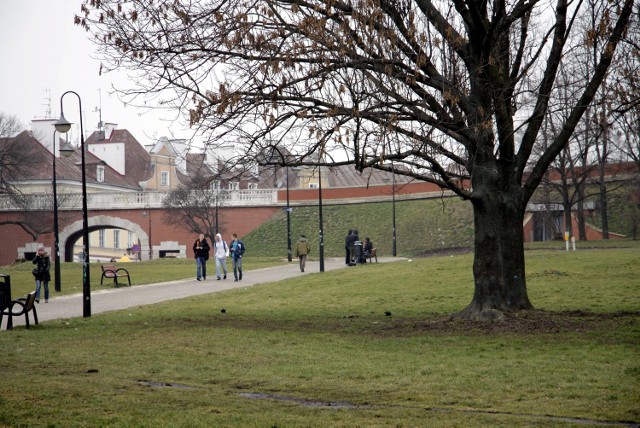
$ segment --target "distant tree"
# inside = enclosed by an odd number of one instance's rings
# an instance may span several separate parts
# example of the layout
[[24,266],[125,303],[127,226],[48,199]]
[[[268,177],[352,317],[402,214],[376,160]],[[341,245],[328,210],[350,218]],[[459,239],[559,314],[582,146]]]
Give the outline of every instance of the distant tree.
[[24,127],[17,117],[6,114],[0,112],[0,138],[7,137],[13,137],[25,129]]
[[166,209],[165,218],[165,223],[169,224],[178,225],[190,232],[197,234],[203,233],[208,236],[213,237],[223,225],[219,217],[220,209],[224,204],[225,192],[220,190],[216,179],[208,178],[196,178],[187,186],[180,187],[171,191],[164,200],[164,205]]
[[[620,51],[596,96],[591,119],[590,135],[594,142],[595,161],[597,162],[598,176],[593,180],[598,186],[598,209],[600,216],[600,225],[604,239],[609,239],[609,206],[610,198],[616,205],[625,207],[626,218],[631,225],[630,233],[635,238],[637,234],[638,215],[640,207],[638,203],[639,194],[640,158],[640,13],[631,15],[629,28],[619,46]],[[587,58],[592,68],[595,63],[596,53],[606,41],[607,33],[600,27],[595,27],[585,40],[585,49],[590,53]],[[630,177],[628,169],[613,168],[613,163],[633,161],[636,166],[635,177]],[[593,12],[589,19],[595,23],[602,3],[595,0],[587,0]]]
[[[39,163],[42,153],[35,150],[33,143],[37,144],[25,130],[16,136],[0,138],[0,196],[5,204],[12,208],[12,212],[16,214],[11,220],[0,219],[0,225],[17,225],[25,231],[35,240],[42,234],[51,232],[53,227],[51,214],[53,203],[52,195],[42,195],[36,196],[24,193],[18,184],[28,176],[28,170]],[[15,135],[17,128],[20,124],[14,119],[6,120],[6,116],[0,114],[0,128],[11,135]]]
[[[640,104],[630,109],[623,115],[616,118],[616,127],[618,134],[615,139],[615,144],[618,149],[623,155],[623,159],[631,161],[635,163],[637,171],[640,172]],[[637,72],[640,73],[640,68]]]
[[0,113],[0,193],[6,194],[15,190],[11,183],[12,179],[14,179],[18,171],[20,165],[27,162],[28,158],[25,151],[13,137],[23,130],[22,126],[17,118],[8,115],[4,113]]
[[640,14],[634,14],[632,17],[634,25],[631,25],[621,46],[621,53],[615,67],[611,71],[610,84],[613,96],[611,101],[612,109],[612,126],[617,131],[613,140],[616,147],[622,154],[621,159],[635,162],[638,172],[640,172]]
[[473,301],[459,315],[467,319],[490,319],[502,316],[502,312],[532,309],[526,288],[522,222],[527,204],[553,159],[562,151],[606,75],[633,10],[634,0],[611,0],[597,23],[607,34],[585,88],[576,94],[558,134],[534,164],[529,164],[547,110],[555,105],[554,87],[560,64],[574,60],[569,53],[584,41],[584,34],[572,24],[584,11],[582,2],[535,0],[497,1],[371,0],[214,0],[206,2],[151,2],[147,0],[84,0],[76,22],[94,34],[105,69],[125,67],[131,71],[134,85],[122,95],[161,94],[163,104],[189,111],[189,122],[200,130],[210,145],[234,143],[244,162],[254,159],[270,144],[285,145],[294,156],[279,163],[293,165],[352,165],[360,171],[370,167],[390,172],[393,164],[404,164],[403,174],[448,188],[473,205],[475,224],[474,286]]
[[[556,195],[556,201],[562,204],[564,216],[564,231],[574,236],[572,221],[572,213],[577,212],[580,239],[586,239],[586,230],[583,211],[580,209],[586,196],[586,187],[593,169],[588,160],[593,144],[589,127],[590,108],[587,109],[583,118],[576,127],[568,143],[551,163],[549,167],[549,173],[544,175],[542,180],[543,188],[548,192]],[[542,144],[537,147],[532,158],[535,160],[545,152],[550,141],[554,141],[562,130],[562,126],[567,120],[571,112],[571,107],[577,88],[584,89],[583,79],[580,78],[581,69],[574,64],[570,64],[568,69],[561,65],[555,91],[558,107],[547,112],[543,128],[541,132]],[[576,211],[573,209],[576,205],[580,208]]]

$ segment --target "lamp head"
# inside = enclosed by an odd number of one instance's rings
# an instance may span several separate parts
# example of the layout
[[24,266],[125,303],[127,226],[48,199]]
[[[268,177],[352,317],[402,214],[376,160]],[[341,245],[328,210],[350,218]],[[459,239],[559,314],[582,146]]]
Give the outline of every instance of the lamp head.
[[68,158],[69,157],[74,153],[75,149],[69,144],[65,142],[64,144],[60,146],[59,151],[60,155]]
[[65,133],[69,131],[71,127],[71,122],[67,121],[63,114],[61,114],[61,116],[59,120],[54,124],[56,131],[60,132],[61,133]]

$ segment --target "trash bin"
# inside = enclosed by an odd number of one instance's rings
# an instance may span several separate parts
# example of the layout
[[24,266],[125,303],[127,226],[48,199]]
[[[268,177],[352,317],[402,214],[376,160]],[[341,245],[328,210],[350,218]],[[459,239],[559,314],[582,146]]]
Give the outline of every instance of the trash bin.
[[[12,329],[11,300],[11,292],[10,275],[0,274],[0,312],[8,316],[7,323],[7,330]],[[0,315],[0,322],[2,318]],[[0,327],[1,329],[1,322]]]
[[355,263],[362,263],[363,259],[363,245],[362,241],[355,241],[354,243]]

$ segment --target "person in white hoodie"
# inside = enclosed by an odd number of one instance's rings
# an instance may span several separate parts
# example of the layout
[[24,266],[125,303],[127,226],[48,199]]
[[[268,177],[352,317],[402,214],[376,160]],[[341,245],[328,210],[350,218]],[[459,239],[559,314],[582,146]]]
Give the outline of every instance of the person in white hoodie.
[[220,233],[216,233],[213,244],[214,246],[214,254],[216,265],[216,270],[217,280],[221,280],[221,272],[222,274],[222,278],[226,280],[227,274],[226,259],[229,255],[229,248],[226,242],[222,238]]

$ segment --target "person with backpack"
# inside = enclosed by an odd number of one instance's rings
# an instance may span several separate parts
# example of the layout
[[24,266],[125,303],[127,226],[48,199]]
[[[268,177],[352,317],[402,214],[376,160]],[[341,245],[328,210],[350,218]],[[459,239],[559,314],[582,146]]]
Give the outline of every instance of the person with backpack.
[[234,274],[234,282],[237,282],[238,280],[242,280],[243,275],[242,270],[242,258],[246,249],[244,244],[238,237],[236,233],[232,234],[233,239],[230,245],[230,250],[232,259],[232,263]]
[[222,279],[226,279],[227,275],[226,259],[229,255],[229,248],[226,243],[222,238],[220,233],[217,233],[214,238],[214,254],[216,265],[216,272],[217,280],[221,280],[221,272],[223,275]]
[[310,248],[309,243],[305,235],[302,233],[298,241],[297,241],[295,254],[299,259],[299,263],[301,272],[304,272],[307,256],[310,252]]

